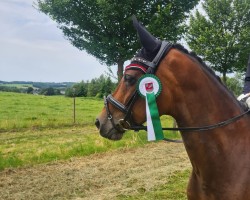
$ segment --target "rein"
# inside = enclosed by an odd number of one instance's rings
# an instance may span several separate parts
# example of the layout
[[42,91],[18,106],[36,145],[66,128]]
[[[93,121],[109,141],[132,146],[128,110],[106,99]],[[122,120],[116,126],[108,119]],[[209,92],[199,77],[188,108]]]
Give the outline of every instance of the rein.
[[[180,131],[184,132],[195,131],[206,131],[220,127],[222,127],[234,122],[238,120],[247,114],[250,113],[250,109],[249,109],[243,113],[239,115],[224,121],[218,123],[213,125],[204,126],[200,127],[188,127],[172,128],[168,127],[164,128],[161,129],[163,130]],[[136,131],[143,130],[147,130],[147,127],[145,126],[133,126],[129,129]]]
[[[104,97],[104,103],[106,110],[108,118],[111,122],[114,129],[115,129],[119,132],[124,132],[127,130],[135,130],[133,131],[147,130],[147,126],[139,125],[131,125],[132,119],[132,108],[139,95],[138,94],[137,90],[136,90],[126,105],[124,105],[117,100],[110,94],[106,97]],[[163,56],[167,54],[170,50],[172,48],[172,44],[163,40],[160,49],[155,57],[152,62],[146,60],[140,57],[136,57],[132,58],[131,62],[135,62],[127,66],[125,70],[131,69],[140,70],[147,74],[154,74]],[[241,114],[224,121],[217,123],[217,124],[198,127],[189,127],[169,128],[171,127],[162,128],[162,130],[179,131],[185,132],[194,131],[206,131],[217,128],[225,126],[238,120],[245,116],[246,114],[250,113],[250,108],[248,110]],[[116,107],[118,109],[125,114],[124,119],[120,119],[118,124],[115,124],[112,114],[109,109],[109,103]],[[182,140],[176,140],[164,138],[163,140],[170,142],[182,143]],[[143,66],[147,66],[145,68],[135,63],[139,63]]]
[[[231,123],[235,122],[243,117],[247,114],[250,113],[250,109],[249,109],[243,113],[239,115],[224,121],[218,123],[213,125],[204,126],[200,127],[188,127],[172,128],[168,127],[164,128],[162,128],[162,130],[179,131],[185,132],[194,131],[196,132],[201,131],[206,131],[217,128],[225,126]],[[147,130],[147,126],[132,126],[131,125],[130,130],[138,131],[143,130]],[[168,142],[179,143],[183,143],[183,141],[181,140],[177,140],[165,138],[163,140]]]

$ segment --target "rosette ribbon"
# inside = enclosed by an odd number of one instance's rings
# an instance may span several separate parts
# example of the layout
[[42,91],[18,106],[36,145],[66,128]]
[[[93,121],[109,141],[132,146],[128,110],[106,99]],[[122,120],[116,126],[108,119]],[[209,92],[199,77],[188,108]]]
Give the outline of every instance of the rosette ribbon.
[[159,79],[154,75],[150,74],[146,74],[139,79],[137,84],[137,88],[138,90],[140,95],[146,99],[146,109],[147,127],[147,131],[148,141],[161,140],[164,138],[161,124],[157,105],[156,101],[156,97],[160,94],[161,90],[161,83]]

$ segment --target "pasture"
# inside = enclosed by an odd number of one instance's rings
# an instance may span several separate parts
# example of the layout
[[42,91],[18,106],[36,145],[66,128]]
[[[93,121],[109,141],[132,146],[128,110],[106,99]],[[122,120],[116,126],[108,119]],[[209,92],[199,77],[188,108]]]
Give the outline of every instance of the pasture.
[[[164,142],[146,142],[146,132],[142,131],[138,133],[128,132],[121,141],[110,141],[100,137],[98,132],[93,125],[96,116],[104,105],[101,99],[76,98],[76,121],[74,125],[72,119],[73,99],[60,96],[47,97],[23,94],[7,93],[1,92],[0,98],[0,199],[108,199],[186,199],[185,191],[190,171],[190,166],[183,144],[172,144]],[[162,117],[163,124],[171,126],[173,122],[167,117]],[[179,134],[171,133],[164,133],[171,138],[178,138]]]
[[[12,130],[16,130],[28,128],[52,128],[61,127],[72,126],[73,122],[73,99],[62,96],[48,96],[25,94],[12,93],[0,92],[0,132]],[[76,125],[89,125],[94,123],[96,115],[101,109],[103,105],[100,99],[76,98]]]

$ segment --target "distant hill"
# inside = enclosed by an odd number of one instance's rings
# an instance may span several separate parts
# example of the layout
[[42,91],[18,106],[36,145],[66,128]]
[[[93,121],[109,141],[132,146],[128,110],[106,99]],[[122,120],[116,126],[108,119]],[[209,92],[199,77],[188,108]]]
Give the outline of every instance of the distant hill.
[[20,85],[22,87],[32,87],[41,89],[46,88],[52,87],[53,88],[65,88],[70,87],[76,83],[74,82],[62,82],[58,83],[54,82],[39,82],[23,81],[11,81],[9,82],[5,81],[1,81],[0,79],[0,87],[1,85],[4,86],[15,87],[19,87],[20,89]]
[[41,82],[21,81],[9,81],[11,82],[5,81],[1,81],[0,79],[0,91],[8,92],[25,93],[41,94],[45,94],[46,95],[47,90],[53,91],[53,95],[61,94],[65,94],[65,90],[75,84],[74,82],[63,82],[59,83],[53,82]]

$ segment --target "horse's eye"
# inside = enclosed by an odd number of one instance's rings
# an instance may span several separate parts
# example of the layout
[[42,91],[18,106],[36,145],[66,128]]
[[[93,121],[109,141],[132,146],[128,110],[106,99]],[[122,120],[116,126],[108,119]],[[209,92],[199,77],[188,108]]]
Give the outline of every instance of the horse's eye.
[[129,85],[130,85],[130,86],[135,84],[137,80],[134,76],[126,74],[125,73],[124,78],[125,82]]

